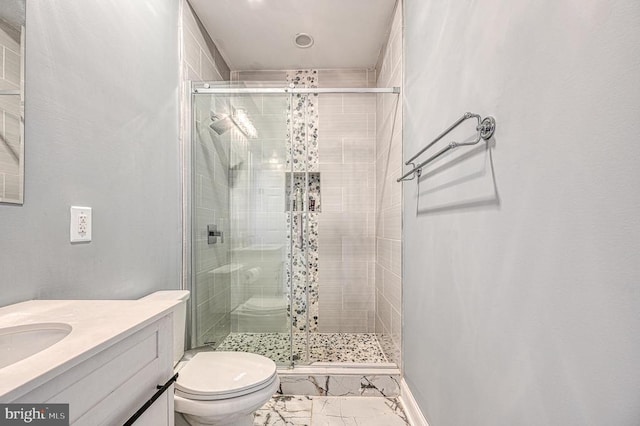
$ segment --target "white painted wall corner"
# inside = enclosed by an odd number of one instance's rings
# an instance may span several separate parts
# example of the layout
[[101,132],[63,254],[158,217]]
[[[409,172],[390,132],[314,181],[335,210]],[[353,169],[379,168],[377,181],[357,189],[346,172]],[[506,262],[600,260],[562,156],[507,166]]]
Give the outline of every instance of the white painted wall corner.
[[411,426],[430,426],[421,411],[408,386],[403,377],[400,384],[400,396],[399,400],[402,408],[404,411]]

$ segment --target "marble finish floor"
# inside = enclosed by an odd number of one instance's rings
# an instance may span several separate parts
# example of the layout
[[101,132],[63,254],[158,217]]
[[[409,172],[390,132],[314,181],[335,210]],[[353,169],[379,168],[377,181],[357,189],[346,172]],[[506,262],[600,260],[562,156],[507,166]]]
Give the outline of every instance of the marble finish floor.
[[[331,362],[362,363],[384,363],[388,362],[375,334],[371,333],[309,333],[309,349],[308,360],[305,348],[306,334],[302,333],[294,333],[293,352],[294,360],[298,363]],[[230,333],[215,350],[222,351],[240,351],[256,353],[266,356],[281,364],[288,364],[290,356],[289,333]]]
[[306,426],[409,426],[407,418],[396,398],[372,397],[334,397],[302,396],[275,396],[255,413],[254,426],[283,426],[287,425]]

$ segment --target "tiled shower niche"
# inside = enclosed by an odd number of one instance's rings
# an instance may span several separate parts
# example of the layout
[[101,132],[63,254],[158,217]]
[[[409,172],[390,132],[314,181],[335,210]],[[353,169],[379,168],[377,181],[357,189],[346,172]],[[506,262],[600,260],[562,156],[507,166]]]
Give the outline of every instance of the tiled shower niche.
[[287,172],[285,182],[285,210],[297,212],[321,212],[321,190],[320,173],[292,172],[294,173]]

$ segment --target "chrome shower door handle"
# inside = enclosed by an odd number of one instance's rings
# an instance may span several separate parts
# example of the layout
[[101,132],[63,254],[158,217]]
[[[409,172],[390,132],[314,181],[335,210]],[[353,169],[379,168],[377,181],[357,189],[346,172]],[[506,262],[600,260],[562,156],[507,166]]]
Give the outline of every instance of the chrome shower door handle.
[[303,218],[304,213],[300,212],[299,215],[299,246],[301,250],[303,248],[304,238],[304,216]]

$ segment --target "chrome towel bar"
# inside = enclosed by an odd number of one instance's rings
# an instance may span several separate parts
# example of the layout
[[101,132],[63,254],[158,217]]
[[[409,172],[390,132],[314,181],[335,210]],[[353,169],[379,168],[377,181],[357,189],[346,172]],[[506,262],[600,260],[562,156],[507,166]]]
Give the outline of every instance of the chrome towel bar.
[[[487,140],[491,138],[495,131],[496,123],[494,118],[490,116],[483,118],[478,114],[467,112],[455,122],[417,153],[404,163],[407,165],[413,165],[412,169],[396,180],[399,182],[413,179],[416,177],[420,178],[422,168],[445,153],[460,146],[468,146],[477,144],[481,140]],[[426,151],[466,120],[472,118],[477,118],[477,135],[474,141],[461,143],[455,141],[450,143],[445,147],[440,150],[426,160],[416,165],[413,162]]]

